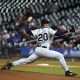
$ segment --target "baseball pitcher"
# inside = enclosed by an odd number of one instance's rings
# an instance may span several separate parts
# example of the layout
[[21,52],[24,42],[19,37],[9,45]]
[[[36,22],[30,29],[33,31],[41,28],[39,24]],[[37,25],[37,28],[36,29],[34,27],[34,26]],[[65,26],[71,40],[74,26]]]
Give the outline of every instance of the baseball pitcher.
[[57,32],[57,30],[54,30],[49,27],[49,21],[45,19],[42,19],[41,21],[42,27],[38,29],[34,30],[31,31],[31,33],[35,36],[37,36],[37,47],[35,49],[34,53],[27,58],[20,59],[16,61],[8,63],[7,64],[2,66],[1,68],[2,70],[9,69],[13,66],[15,66],[23,64],[27,64],[32,62],[41,57],[46,57],[51,58],[54,59],[52,58],[58,59],[61,65],[65,72],[65,75],[68,76],[73,76],[77,75],[77,74],[69,70],[69,69],[65,61],[64,56],[60,53],[56,51],[50,50],[49,49],[52,39],[51,35],[52,36],[54,37]]

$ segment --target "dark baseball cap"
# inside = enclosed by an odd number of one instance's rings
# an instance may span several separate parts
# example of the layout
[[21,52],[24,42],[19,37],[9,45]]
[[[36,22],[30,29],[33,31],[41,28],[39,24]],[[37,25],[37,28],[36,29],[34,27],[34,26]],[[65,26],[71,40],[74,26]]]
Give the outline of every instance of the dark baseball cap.
[[42,19],[41,22],[41,24],[49,23],[51,22],[46,19]]

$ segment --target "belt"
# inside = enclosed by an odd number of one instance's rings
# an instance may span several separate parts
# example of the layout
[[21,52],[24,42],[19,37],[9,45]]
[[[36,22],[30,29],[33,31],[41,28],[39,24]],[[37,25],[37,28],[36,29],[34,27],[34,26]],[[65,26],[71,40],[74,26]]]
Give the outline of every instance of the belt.
[[46,46],[37,45],[38,47],[47,48]]
[[48,48],[45,46],[40,46],[43,48]]

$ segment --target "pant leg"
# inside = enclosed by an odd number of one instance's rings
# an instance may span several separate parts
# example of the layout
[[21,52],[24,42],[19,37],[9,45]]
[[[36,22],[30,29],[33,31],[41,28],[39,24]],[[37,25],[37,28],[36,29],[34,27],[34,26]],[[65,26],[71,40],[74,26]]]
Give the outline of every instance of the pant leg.
[[20,59],[16,61],[12,62],[13,66],[21,65],[22,64],[26,64],[31,62],[37,59],[39,56],[35,54],[33,54],[27,58]]
[[50,58],[54,59],[52,58],[54,58],[58,59],[61,65],[64,70],[65,71],[69,70],[64,58],[64,56],[60,53],[56,51],[51,50],[44,48],[37,48],[36,51],[38,54],[38,55]]

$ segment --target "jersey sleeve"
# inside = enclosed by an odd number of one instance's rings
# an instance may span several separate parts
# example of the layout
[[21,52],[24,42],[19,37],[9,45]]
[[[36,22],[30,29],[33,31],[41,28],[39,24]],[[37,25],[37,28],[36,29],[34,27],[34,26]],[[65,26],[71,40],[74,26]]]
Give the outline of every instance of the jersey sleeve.
[[49,29],[49,33],[54,36],[57,31],[58,30],[54,30],[50,28]]
[[38,29],[34,30],[31,30],[32,34],[35,36],[37,36]]

